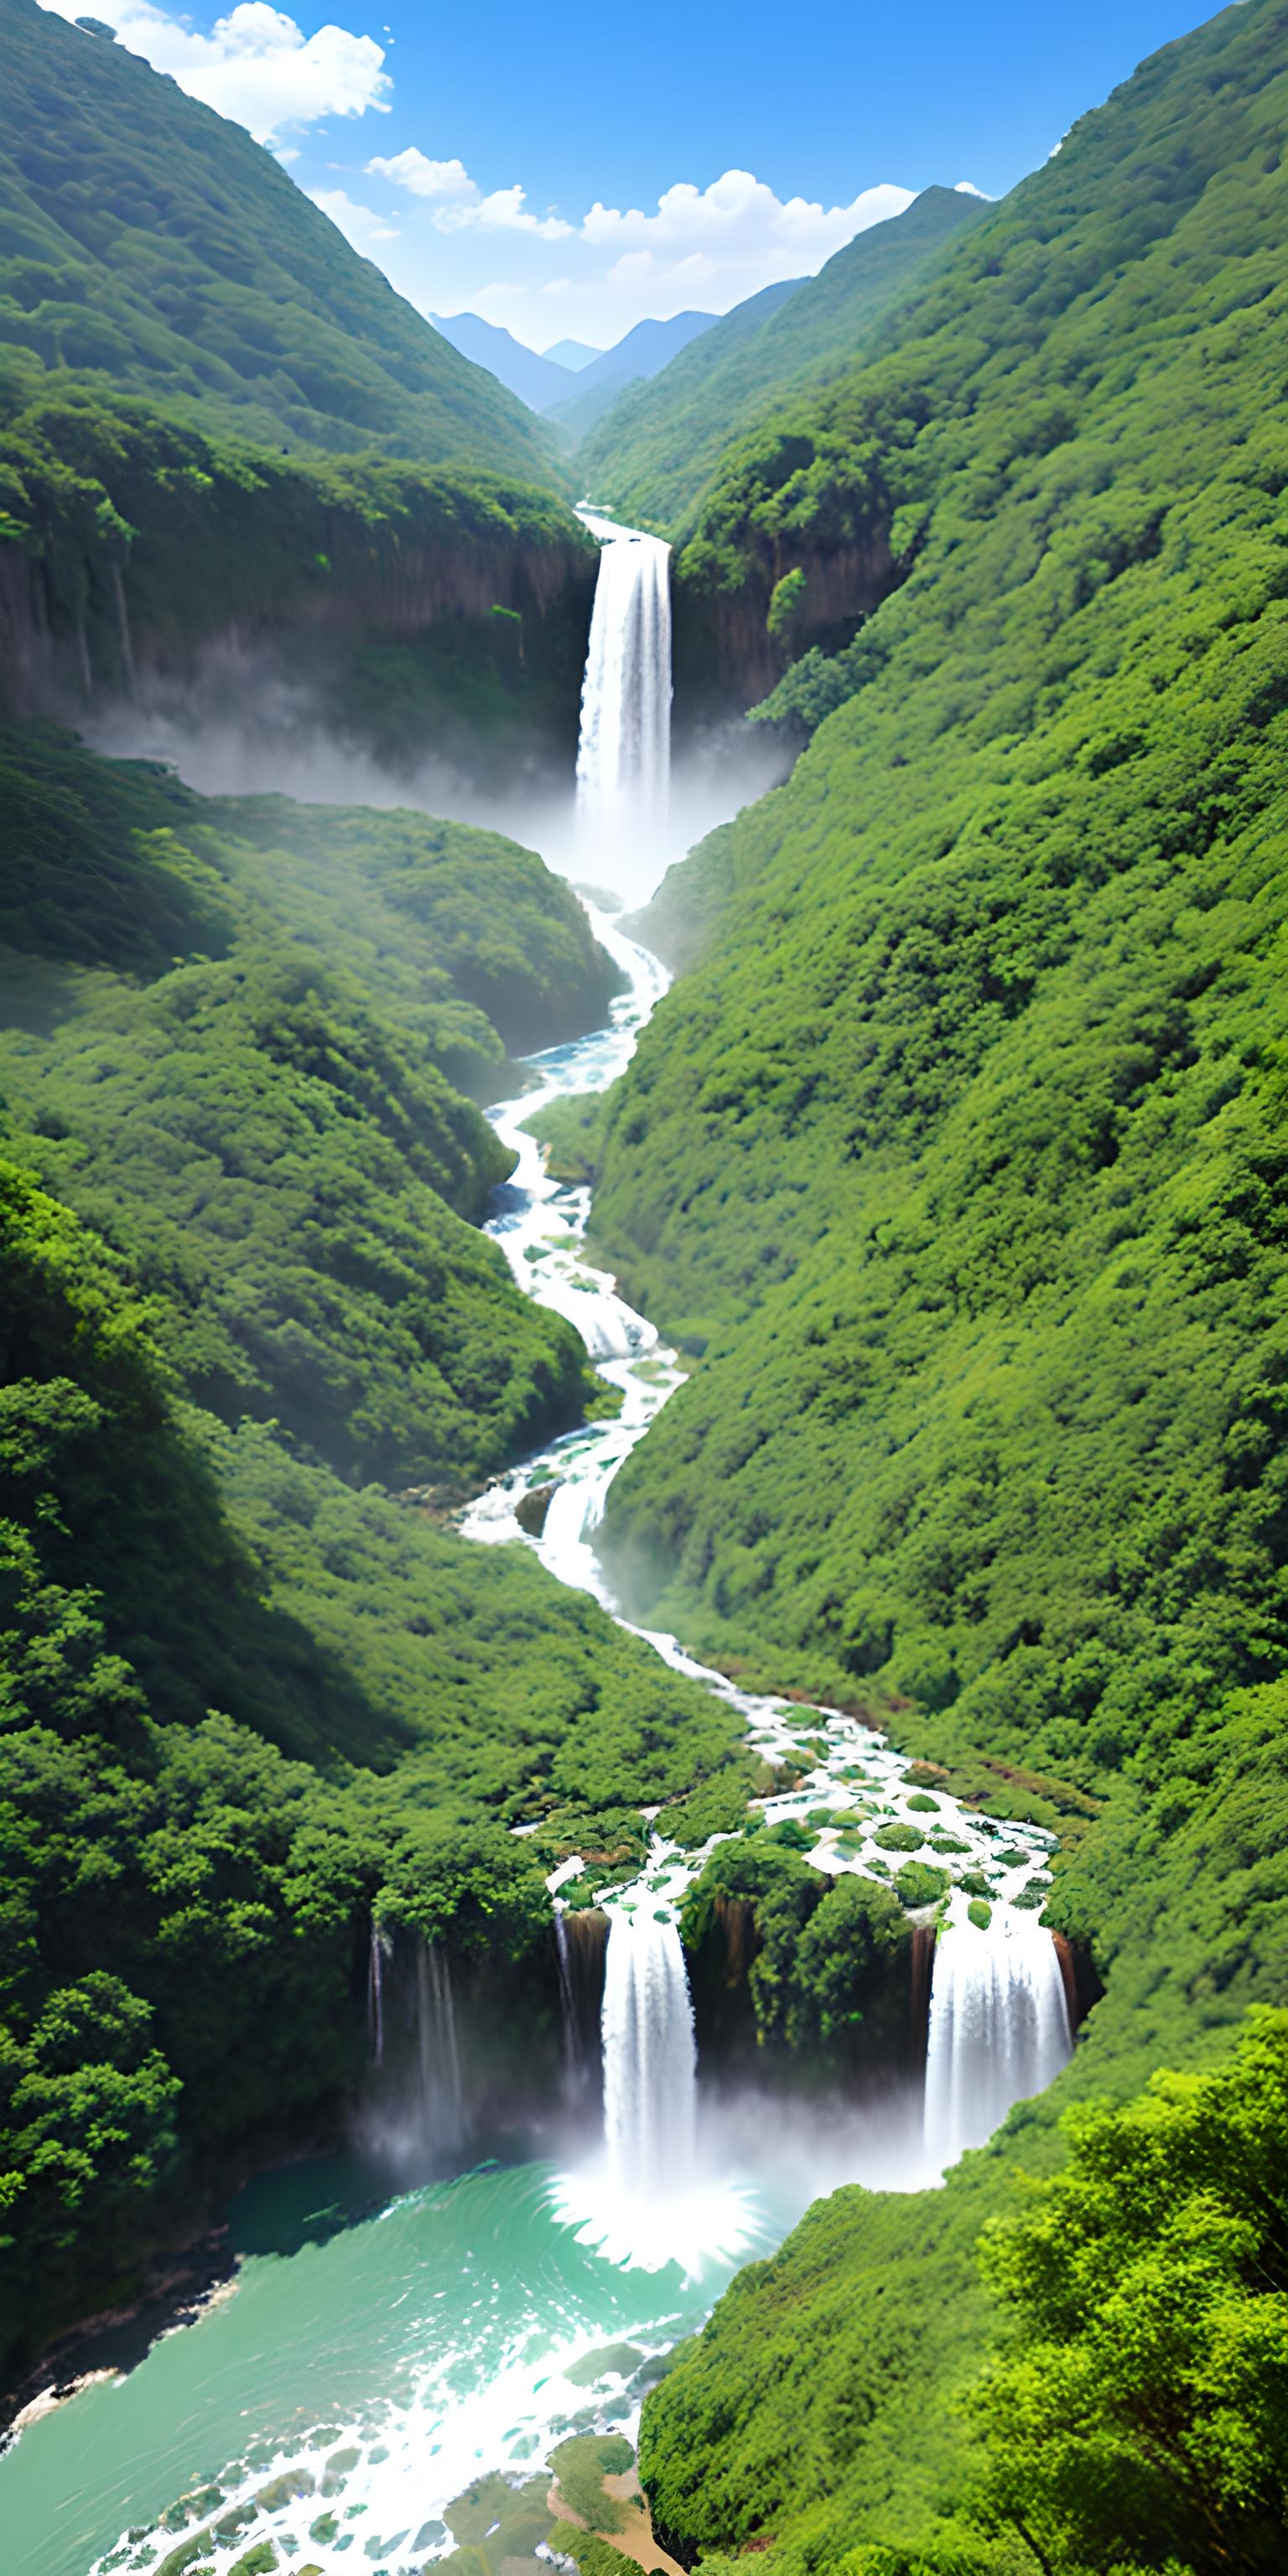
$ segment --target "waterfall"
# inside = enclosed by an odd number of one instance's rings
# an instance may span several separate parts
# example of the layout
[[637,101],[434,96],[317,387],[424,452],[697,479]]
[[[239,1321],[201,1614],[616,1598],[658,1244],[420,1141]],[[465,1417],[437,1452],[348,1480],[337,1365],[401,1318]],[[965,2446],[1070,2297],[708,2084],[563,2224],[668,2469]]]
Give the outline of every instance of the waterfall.
[[696,2054],[692,2010],[681,1942],[676,1924],[643,1909],[611,1915],[602,2019],[606,2140],[610,2186],[616,2192],[650,2199],[684,2187],[692,2178],[696,2124]]
[[384,2050],[383,1974],[386,1939],[373,1917],[370,1930],[368,1977],[368,2017],[373,2062],[378,2066],[382,2065]]
[[666,824],[669,783],[671,685],[670,548],[660,539],[620,529],[583,511],[585,522],[602,543],[584,682],[577,773],[578,832],[589,860],[597,850],[610,858],[634,844],[654,851]]
[[1070,2056],[1072,2037],[1064,1980],[1053,1937],[1028,1915],[998,1902],[984,1932],[967,1921],[952,1922],[939,1936],[933,1964],[925,2100],[925,2143],[929,2162],[939,2171],[991,2135],[1014,2103],[1037,2094],[1051,2082]]
[[453,1997],[449,1964],[435,1942],[421,1945],[417,1954],[416,2033],[423,2133],[426,2143],[436,2146],[459,2145],[465,2134],[464,2106]]

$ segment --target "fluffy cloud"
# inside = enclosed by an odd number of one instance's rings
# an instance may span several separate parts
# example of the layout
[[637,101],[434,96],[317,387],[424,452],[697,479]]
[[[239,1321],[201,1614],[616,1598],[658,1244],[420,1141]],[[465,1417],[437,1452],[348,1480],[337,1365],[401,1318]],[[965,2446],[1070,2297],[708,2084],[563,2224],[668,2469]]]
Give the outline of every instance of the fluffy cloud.
[[[93,11],[114,27],[123,43],[217,112],[245,126],[261,142],[271,143],[285,128],[307,126],[326,116],[357,117],[371,109],[387,113],[392,82],[383,68],[385,51],[372,39],[329,24],[307,39],[294,19],[261,0],[242,0],[205,35],[149,0],[92,0]],[[91,0],[41,0],[69,20],[85,13]]]
[[350,199],[343,189],[310,191],[312,202],[332,220],[356,249],[366,254],[370,244],[400,239],[398,228],[391,227],[376,212]]
[[611,208],[597,202],[581,223],[582,238],[604,251],[617,254],[616,269],[641,278],[646,274],[692,282],[755,269],[758,284],[816,269],[833,253],[866,227],[898,214],[911,202],[913,191],[886,183],[863,191],[849,205],[829,208],[797,196],[785,202],[751,173],[734,168],[703,190],[683,181],[663,192],[655,213]]
[[432,223],[442,233],[472,229],[524,232],[546,240],[568,239],[576,228],[557,216],[537,217],[527,210],[525,191],[518,185],[484,194],[458,159],[437,162],[413,147],[389,158],[377,156],[367,163],[366,171],[433,203]]
[[[846,205],[828,207],[800,197],[783,200],[750,172],[730,169],[704,189],[682,181],[665,190],[653,210],[611,207],[598,200],[578,222],[530,212],[520,185],[485,193],[459,159],[435,160],[413,147],[366,163],[367,172],[423,202],[433,232],[456,239],[452,265],[467,260],[452,288],[462,301],[525,337],[535,295],[562,306],[568,327],[615,337],[646,314],[667,315],[690,304],[721,312],[771,282],[812,273],[857,233],[903,211],[915,192],[889,183],[867,188]],[[470,236],[483,256],[483,236],[526,236],[534,258],[537,243],[560,242],[562,274],[555,280],[534,273],[492,281],[467,265]]]

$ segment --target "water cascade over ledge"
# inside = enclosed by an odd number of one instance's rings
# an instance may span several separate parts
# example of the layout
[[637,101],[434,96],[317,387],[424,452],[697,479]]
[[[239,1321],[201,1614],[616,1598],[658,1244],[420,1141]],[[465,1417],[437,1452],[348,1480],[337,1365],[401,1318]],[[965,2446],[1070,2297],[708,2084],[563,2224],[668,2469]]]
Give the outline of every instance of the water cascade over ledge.
[[592,867],[598,854],[634,849],[648,855],[657,850],[666,826],[669,795],[671,697],[670,547],[661,539],[623,529],[583,508],[579,515],[602,547],[584,681],[577,772],[577,833],[584,864]]
[[696,2141],[696,2053],[692,2011],[680,1934],[673,1919],[658,1919],[651,1910],[615,1911],[610,1920],[603,2013],[604,2119],[609,2185],[616,2191],[654,2196],[685,2187],[692,2179]]
[[1003,1903],[994,1905],[988,1927],[952,1919],[938,1938],[933,1969],[925,2103],[925,2148],[931,2171],[940,2171],[991,2135],[1014,2103],[1043,2091],[1071,2054],[1072,2036],[1064,1978],[1052,1936],[1029,1915]]

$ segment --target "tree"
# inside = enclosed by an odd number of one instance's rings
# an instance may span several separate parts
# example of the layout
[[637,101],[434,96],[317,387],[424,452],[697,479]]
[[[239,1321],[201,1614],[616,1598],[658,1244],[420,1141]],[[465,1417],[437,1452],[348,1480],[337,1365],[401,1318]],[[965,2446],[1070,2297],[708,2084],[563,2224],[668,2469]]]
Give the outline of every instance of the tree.
[[991,2221],[981,2242],[981,2262],[1007,2313],[1006,2342],[969,2404],[987,2440],[986,2519],[1019,2531],[1048,2570],[1191,2570],[1200,2576],[1282,2566],[1288,2462],[1288,2013],[1257,2009],[1234,2058],[1210,2074],[1158,2073],[1143,2098],[1124,2108],[1082,2108],[1065,2116],[1072,2157],[1020,2222]]

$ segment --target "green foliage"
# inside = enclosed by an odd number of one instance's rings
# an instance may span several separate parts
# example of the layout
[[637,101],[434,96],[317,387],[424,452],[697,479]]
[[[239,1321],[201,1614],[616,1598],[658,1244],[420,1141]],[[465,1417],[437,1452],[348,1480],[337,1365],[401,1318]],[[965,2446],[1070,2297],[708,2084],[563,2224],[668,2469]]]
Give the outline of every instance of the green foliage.
[[853,1872],[827,1878],[770,1833],[719,1845],[685,1896],[680,1922],[686,1947],[696,1956],[714,1938],[730,1902],[750,1906],[754,1937],[747,1979],[758,2040],[798,2051],[844,2052],[864,2023],[883,2028],[901,1978],[906,1951],[906,1927],[892,1894]]
[[[703,1333],[707,1356],[614,1484],[606,1541],[638,1608],[693,1639],[861,1707],[895,1694],[934,1716],[902,1725],[941,1754],[978,1747],[1088,1789],[1157,1735],[1154,1757],[1226,1689],[1262,1680],[1282,1659],[1280,1217],[1279,942],[1285,858],[1278,803],[1286,724],[1282,468],[1265,379],[1286,301],[1273,256],[1274,9],[1252,5],[1160,57],[1036,177],[970,228],[887,356],[845,398],[894,410],[906,385],[929,388],[914,459],[935,511],[914,575],[864,632],[884,639],[882,666],[818,734],[787,785],[732,826],[689,865],[710,955],[664,1001],[602,1123],[595,1225],[607,1258],[671,1334]],[[664,946],[688,916],[683,872],[654,912]],[[1119,363],[1142,310],[1155,313],[1148,369]],[[1103,238],[1075,218],[1092,205],[1118,248],[1107,277]],[[1051,406],[1072,379],[1078,397],[1055,444]]]
[[[766,2540],[765,2576],[913,2570],[1038,2567],[1017,2534],[960,2536],[981,2437],[953,2400],[979,2370],[990,2314],[970,2257],[977,2230],[1062,2159],[1059,2111],[1089,2093],[1121,2103],[1163,2064],[1203,2072],[1249,2003],[1282,2004],[1288,1915],[1282,1155],[1288,469],[1275,403],[1288,312],[1280,261],[1285,9],[1253,0],[1152,59],[1033,179],[976,221],[844,385],[777,424],[836,454],[871,439],[910,565],[850,648],[787,677],[819,693],[817,731],[789,781],[674,875],[640,929],[689,962],[599,1123],[596,1230],[634,1300],[706,1354],[614,1487],[607,1538],[637,1611],[740,1669],[869,1712],[993,1800],[1024,1798],[1070,1828],[1045,1919],[1091,1948],[1106,1986],[1064,2077],[930,2197],[833,2196],[770,2263],[743,2275],[644,2412],[641,2469],[659,2518],[717,2565]],[[1109,2369],[1068,2484],[1088,2517],[1049,2566],[1135,2566]],[[1231,2476],[1239,2474],[1250,2393],[1233,2344],[1200,2393],[1181,2296],[1169,2405],[1193,2405],[1205,2440],[1230,2404]],[[1087,2338],[1122,2329],[1125,2402],[1162,2349],[1143,2298],[1087,2311]],[[1150,2563],[1208,2567],[1210,2522],[1169,2502]],[[722,490],[715,540],[775,504],[746,459]],[[1195,2215],[1195,2263],[1232,2244],[1218,2206]],[[1220,2563],[1271,2564],[1255,2534]],[[1266,2512],[1254,2477],[1237,2511]]]
[[623,2473],[634,2465],[635,2453],[630,2443],[620,2435],[576,2435],[558,2444],[549,2457],[564,2504],[596,2533],[618,2533],[626,2527],[627,2515],[622,2502],[607,2493],[604,2483],[606,2475]]
[[947,1893],[951,1884],[948,1872],[914,1861],[908,1861],[896,1874],[893,1884],[901,1903],[910,1910],[923,1908],[936,1903]]
[[33,380],[45,370],[160,398],[176,413],[280,447],[363,448],[554,478],[549,442],[524,407],[432,330],[242,127],[217,116],[121,45],[107,45],[25,0],[0,0],[8,114],[0,157],[0,338]]
[[1279,2564],[1288,2505],[1288,2196],[1282,2148],[1288,2114],[1288,2014],[1260,2012],[1231,2062],[1210,2074],[1156,2074],[1145,2097],[1120,2110],[1086,2109],[1065,2116],[1070,2159],[1023,2219],[991,2222],[982,2242],[986,2274],[1002,2306],[1002,2348],[970,2400],[988,2449],[981,2503],[1031,2541],[1043,2565],[1057,2569],[1271,2569]]
[[987,1900],[975,1896],[967,1907],[968,1919],[973,1926],[981,1931],[988,1930],[992,1917],[992,1906]]
[[904,1823],[890,1822],[879,1826],[873,1838],[880,1849],[909,1853],[917,1851],[925,1844],[925,1835],[921,1829]]
[[803,569],[796,567],[783,575],[776,583],[772,592],[766,621],[769,637],[785,654],[789,654],[792,640],[803,609],[808,579]]
[[901,215],[862,233],[766,315],[759,297],[735,309],[644,384],[630,388],[586,438],[577,457],[581,479],[636,524],[676,525],[686,532],[731,438],[743,435],[801,385],[825,382],[853,364],[856,350],[885,313],[896,311],[922,273],[933,267],[958,227],[979,213],[976,204],[954,190],[932,186]]
[[[545,1043],[601,1015],[614,978],[574,899],[531,855],[496,837],[417,817],[294,807],[281,798],[209,803],[142,765],[106,764],[55,737],[0,738],[6,887],[0,929],[13,951],[4,983],[41,1030],[0,1041],[0,1082],[40,1177],[110,1239],[157,1308],[156,1332],[193,1395],[232,1422],[247,1412],[276,1420],[347,1474],[404,1484],[484,1472],[576,1416],[589,1382],[575,1335],[516,1295],[505,1261],[475,1230],[507,1157],[459,1081],[488,1090],[505,1077],[503,1046]],[[32,977],[32,956],[62,970]],[[103,965],[115,976],[65,971]]]
[[572,2560],[583,2576],[638,2576],[638,2561],[625,2556],[600,2537],[565,2522],[557,2522],[549,2534],[548,2547],[557,2558]]

